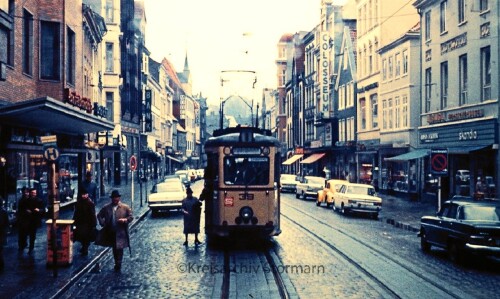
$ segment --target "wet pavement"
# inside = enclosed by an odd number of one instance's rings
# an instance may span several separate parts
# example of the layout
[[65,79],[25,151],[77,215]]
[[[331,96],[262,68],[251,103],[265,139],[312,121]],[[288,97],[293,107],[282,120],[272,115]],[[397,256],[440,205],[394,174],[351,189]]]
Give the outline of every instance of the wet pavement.
[[[108,254],[109,249],[92,245],[88,257],[79,256],[78,250],[81,244],[73,244],[73,263],[67,266],[57,266],[57,277],[53,268],[47,266],[47,237],[45,225],[38,231],[34,254],[29,255],[25,250],[23,254],[18,254],[17,247],[17,232],[13,231],[8,238],[8,244],[3,251],[6,263],[5,269],[0,274],[0,298],[55,298],[72,285],[82,273],[89,270],[98,272],[99,261]],[[406,198],[393,195],[380,194],[383,199],[383,210],[379,216],[379,220],[410,231],[418,231],[420,217],[427,215],[433,215],[437,210],[437,200],[427,198],[416,201],[412,201]],[[139,185],[134,186],[134,203],[131,202],[131,184],[117,188],[122,194],[122,201],[132,206],[134,214],[134,219],[130,229],[134,229],[141,217],[147,216],[148,209],[146,199],[152,186],[152,183],[143,185],[143,204],[140,206]],[[109,196],[103,196],[96,203],[96,211],[109,201]],[[195,183],[202,186],[202,181]]]

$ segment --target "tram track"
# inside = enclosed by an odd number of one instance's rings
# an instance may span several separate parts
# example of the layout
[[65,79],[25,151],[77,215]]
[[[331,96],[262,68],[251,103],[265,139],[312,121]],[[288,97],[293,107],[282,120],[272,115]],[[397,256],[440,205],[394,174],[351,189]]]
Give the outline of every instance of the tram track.
[[[463,298],[466,294],[456,291],[454,292],[439,284],[440,278],[429,273],[423,274],[425,271],[415,269],[415,265],[408,265],[368,242],[356,237],[342,229],[333,226],[320,218],[294,206],[282,202],[282,205],[300,214],[300,218],[286,213],[282,209],[281,217],[285,219],[305,232],[310,235],[332,251],[338,256],[342,258],[390,296],[397,298],[421,298],[422,296],[418,289],[424,289],[439,298]],[[328,229],[329,233],[326,237],[317,230],[319,226],[323,226],[320,230]],[[295,219],[301,219],[300,223]]]
[[[254,291],[257,297],[278,297],[284,299],[290,298],[290,291],[286,281],[287,279],[283,277],[283,273],[280,269],[280,263],[276,261],[278,259],[273,249],[241,251],[227,250],[223,251],[224,268],[220,296],[221,299],[233,298],[236,294],[240,295],[248,291],[248,297],[254,297],[249,293]],[[265,292],[253,290],[248,290],[243,287],[238,286],[238,275],[245,275],[249,279],[255,279],[256,276],[266,277],[269,287]],[[275,284],[270,284],[271,280]]]

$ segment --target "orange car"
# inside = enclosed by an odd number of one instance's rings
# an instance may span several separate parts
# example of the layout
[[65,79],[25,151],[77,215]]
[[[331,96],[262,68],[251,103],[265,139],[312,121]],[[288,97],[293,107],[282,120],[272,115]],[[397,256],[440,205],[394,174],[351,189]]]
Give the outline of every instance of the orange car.
[[326,187],[322,190],[318,191],[318,194],[316,204],[318,206],[322,205],[321,204],[326,202],[326,206],[329,207],[333,204],[333,194],[337,192],[342,185],[348,183],[347,181],[343,180],[335,179],[331,179],[326,182]]

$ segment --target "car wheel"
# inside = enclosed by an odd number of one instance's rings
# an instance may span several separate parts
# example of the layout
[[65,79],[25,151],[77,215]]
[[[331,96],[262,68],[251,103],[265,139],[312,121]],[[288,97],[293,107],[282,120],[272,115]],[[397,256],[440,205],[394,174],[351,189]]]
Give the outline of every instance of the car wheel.
[[301,194],[301,199],[305,200],[306,198],[306,196],[303,190]]
[[348,213],[347,209],[344,207],[344,203],[341,203],[341,208],[340,210],[343,215],[347,215]]
[[151,210],[152,214],[151,216],[153,217],[157,217],[158,215],[158,211],[156,210]]
[[321,204],[321,203],[318,199],[316,202],[316,206],[320,206]]
[[377,220],[378,220],[379,213],[378,215],[378,213],[374,213],[371,215],[372,219]]
[[331,204],[331,203],[326,202],[326,207],[329,208],[330,208]]
[[296,193],[295,196],[297,199],[300,197],[298,193]]
[[453,241],[449,243],[448,248],[448,252],[450,259],[453,263],[460,264],[463,262],[463,250],[461,245],[456,241]]
[[332,205],[332,210],[334,213],[337,212],[337,209],[334,203]]
[[421,250],[424,252],[429,252],[431,249],[431,245],[432,244],[428,243],[427,238],[425,231],[422,230],[421,233],[421,241],[420,239]]

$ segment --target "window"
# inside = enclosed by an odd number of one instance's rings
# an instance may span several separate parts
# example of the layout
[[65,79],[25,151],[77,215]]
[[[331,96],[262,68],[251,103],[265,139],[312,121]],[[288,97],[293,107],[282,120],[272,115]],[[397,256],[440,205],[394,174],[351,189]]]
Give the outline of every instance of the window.
[[481,12],[484,11],[488,10],[489,8],[488,0],[479,0],[479,7]]
[[440,5],[440,32],[442,33],[446,32],[447,28],[446,27],[446,15],[447,5],[447,1],[443,1]]
[[396,54],[395,55],[395,76],[398,77],[401,75],[401,55],[402,54],[398,53]]
[[360,123],[361,129],[364,130],[366,129],[366,101],[363,97],[363,99],[360,99]]
[[390,80],[393,76],[393,56],[390,56],[388,59],[388,77]]
[[67,30],[67,60],[66,73],[67,79],[66,77],[67,82],[74,85],[75,83],[75,70],[76,66],[75,59],[75,53],[76,49],[75,40],[75,32],[73,32],[69,27]]
[[338,95],[339,99],[338,106],[339,110],[343,110],[345,107],[344,90],[344,85],[340,85],[342,86],[339,86]]
[[346,127],[347,133],[347,140],[345,141],[353,141],[354,139],[355,132],[354,129],[354,117],[351,117],[347,119],[347,129]]
[[113,53],[114,47],[113,43],[106,43],[106,47],[105,52],[106,50],[105,56],[106,62],[106,72],[112,73],[114,70],[114,60]]
[[348,58],[348,52],[347,48],[344,48],[343,53],[343,69],[346,70],[347,70],[349,61]]
[[467,103],[467,86],[468,82],[467,71],[467,55],[463,55],[459,57],[459,105],[463,105]]
[[491,63],[490,46],[481,49],[481,101],[485,101],[491,99]]
[[403,50],[402,55],[402,59],[403,75],[407,74],[408,72],[408,50]]
[[15,11],[14,6],[14,2],[15,1],[11,0],[7,3],[8,7],[9,14],[11,18],[7,17],[0,19],[0,61],[4,62],[8,65],[13,66],[14,64],[14,15]]
[[392,129],[394,128],[393,123],[393,101],[391,97],[387,102],[387,108],[388,114],[387,112],[388,120],[388,129]]
[[466,11],[465,2],[467,1],[463,0],[458,0],[458,22],[459,24],[464,22],[465,20],[465,15]]
[[387,61],[388,60],[384,59],[382,61],[382,80],[384,80],[384,82],[387,78]]
[[354,88],[354,84],[351,80],[351,82],[347,84],[349,85],[347,87],[349,91],[349,95],[347,99],[347,107],[353,107],[354,105],[354,99],[355,95]]
[[107,113],[106,119],[112,122],[114,121],[114,93],[112,92],[106,92],[105,95],[106,99],[106,103]]
[[447,62],[446,62],[441,63],[441,109],[445,109],[447,107],[448,87],[448,64]]
[[23,43],[22,47],[23,53],[23,71],[25,74],[32,75],[33,73],[33,15],[24,9],[23,16]]
[[40,79],[59,80],[60,78],[60,62],[59,57],[61,56],[60,51],[60,34],[59,23],[45,21],[41,21],[40,25],[41,27],[40,44],[41,42],[40,51]]
[[370,96],[370,99],[372,111],[372,128],[377,128],[378,126],[378,99],[377,94],[374,94]]
[[109,23],[113,23],[114,21],[114,0],[106,0],[106,5],[105,9],[106,17],[106,22]]
[[368,52],[368,74],[372,74],[373,72],[373,49],[371,44],[370,44]]
[[425,13],[425,29],[424,33],[425,37],[425,40],[428,41],[431,39],[431,12],[430,10],[426,12]]
[[398,96],[396,97],[395,98],[395,109],[394,128],[399,129],[401,126],[401,106],[400,97]]
[[339,123],[339,140],[340,142],[344,142],[346,140],[345,137],[345,119],[341,119]]
[[408,98],[405,94],[402,98],[402,106],[401,123],[403,128],[407,128],[409,127],[409,123],[408,106]]
[[429,112],[430,110],[431,102],[432,80],[431,75],[432,77],[431,68],[429,68],[425,70],[425,111],[423,112]]
[[387,110],[387,100],[384,99],[382,102],[382,111],[383,115],[382,119],[383,123],[383,128],[384,130],[387,129],[387,123],[388,119]]
[[284,86],[285,84],[286,71],[284,68],[281,72],[280,79],[280,86]]

